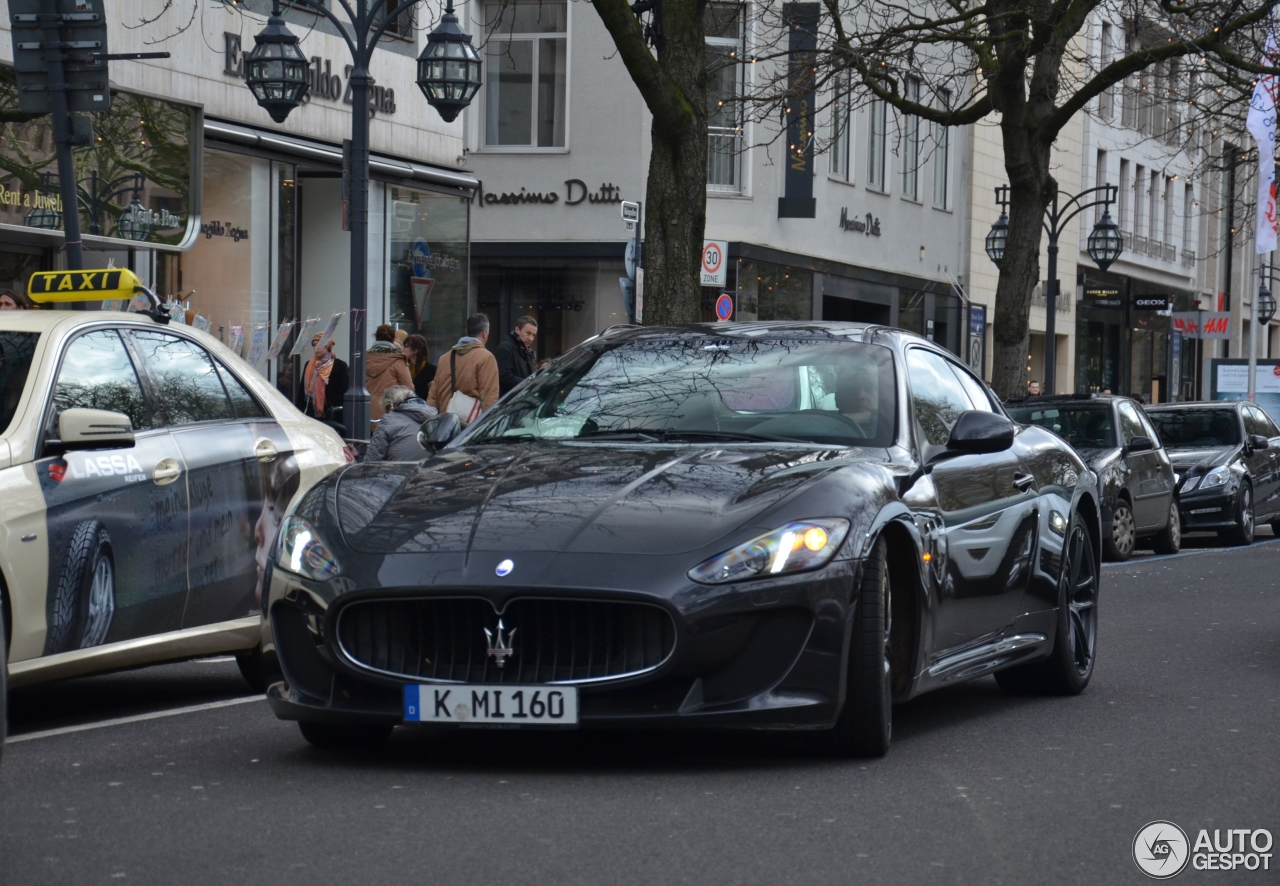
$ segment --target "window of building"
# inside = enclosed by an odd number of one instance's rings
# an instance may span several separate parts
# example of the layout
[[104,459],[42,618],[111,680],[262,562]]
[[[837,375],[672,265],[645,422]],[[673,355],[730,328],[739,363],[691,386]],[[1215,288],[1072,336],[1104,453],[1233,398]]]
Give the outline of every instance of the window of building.
[[[903,182],[903,196],[911,200],[919,200],[919,169],[921,153],[921,137],[920,118],[914,115],[905,115],[904,124],[904,152],[902,172]],[[918,103],[920,99],[921,88],[920,81],[914,78],[908,78],[905,82],[905,99]]]
[[1192,215],[1194,208],[1194,189],[1192,184],[1188,183],[1184,186],[1182,230],[1182,249],[1189,252],[1193,249],[1192,236]]
[[1132,231],[1130,215],[1131,196],[1130,191],[1131,184],[1130,177],[1130,161],[1121,158],[1119,168],[1119,181],[1117,197],[1118,203],[1117,211],[1118,215],[1117,222],[1121,229]]
[[1135,237],[1145,237],[1144,218],[1144,213],[1146,205],[1142,191],[1145,179],[1145,171],[1143,165],[1136,165],[1133,187],[1134,191],[1133,212],[1133,233]]
[[1148,237],[1153,242],[1159,239],[1160,232],[1159,224],[1160,202],[1160,172],[1151,169],[1147,183],[1148,221],[1149,230]]
[[1170,246],[1174,245],[1174,178],[1166,176],[1164,182],[1163,196],[1164,208],[1163,243]]
[[[1094,185],[1099,188],[1107,183],[1107,167],[1108,155],[1105,150],[1098,150],[1096,159],[1095,170],[1095,180]],[[1095,208],[1094,214],[1096,222],[1101,216],[1103,207],[1100,205]]]
[[[1112,24],[1104,22],[1101,26],[1101,37],[1099,47],[1099,70],[1106,67],[1115,56],[1115,48]],[[1104,120],[1110,120],[1114,112],[1114,95],[1117,87],[1113,85],[1105,90],[1099,97],[1099,115]]]
[[[933,130],[934,140],[933,179],[933,202],[937,208],[950,209],[949,193],[950,131],[949,127],[934,124]],[[946,110],[951,108],[951,91],[940,87],[938,91],[939,105]]]
[[887,117],[887,105],[883,100],[875,99],[870,104],[868,111],[870,119],[868,129],[868,184],[872,187],[886,191]]
[[742,189],[741,161],[743,146],[742,110],[739,101],[742,92],[744,71],[741,63],[743,43],[743,7],[737,4],[713,3],[707,5],[704,17],[708,79],[708,190],[736,193]]
[[848,76],[839,78],[836,94],[832,102],[832,113],[830,135],[830,172],[833,176],[852,181],[850,173],[851,169],[850,162],[851,96]]
[[485,142],[486,146],[560,148],[566,146],[567,90],[567,3],[550,0],[517,0],[517,2],[490,3],[485,5],[486,29],[492,34],[486,48]]
[[[415,24],[414,9],[410,8],[397,15],[387,29],[386,33],[392,36],[410,40],[414,38]],[[381,6],[375,16],[379,23],[385,20],[387,12],[391,11],[397,4],[396,0],[391,0],[386,4]]]

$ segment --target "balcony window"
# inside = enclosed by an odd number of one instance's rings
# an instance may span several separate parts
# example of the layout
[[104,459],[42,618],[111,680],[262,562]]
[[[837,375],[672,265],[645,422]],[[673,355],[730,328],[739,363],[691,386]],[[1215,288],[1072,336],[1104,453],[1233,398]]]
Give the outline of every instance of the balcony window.
[[[933,189],[933,201],[936,208],[950,209],[949,190],[950,128],[934,124]],[[938,98],[942,108],[951,109],[951,91],[946,89],[938,89]]]
[[838,80],[837,93],[832,101],[832,111],[830,135],[830,172],[832,176],[850,181],[850,130],[851,116],[850,111],[851,99],[849,78],[845,76]]
[[708,80],[708,146],[707,189],[713,192],[739,193],[742,189],[742,162],[743,140],[742,111],[739,100],[743,90],[743,7],[736,4],[710,3],[707,7],[704,18]]
[[[902,172],[903,182],[903,196],[913,201],[919,199],[919,170],[921,153],[921,130],[919,117],[912,115],[904,115],[904,152]],[[905,98],[909,101],[919,103],[921,90],[920,81],[914,78],[908,78],[905,83]]]
[[886,189],[887,119],[887,105],[883,100],[875,99],[870,104],[868,111],[870,119],[868,129],[868,185],[882,191]]

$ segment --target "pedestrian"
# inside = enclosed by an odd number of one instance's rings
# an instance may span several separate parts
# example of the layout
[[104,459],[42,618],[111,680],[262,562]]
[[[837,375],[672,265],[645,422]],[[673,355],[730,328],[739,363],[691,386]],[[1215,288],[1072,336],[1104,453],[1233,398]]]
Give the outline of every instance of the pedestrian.
[[[499,396],[499,375],[495,357],[485,346],[489,336],[489,321],[485,314],[477,313],[468,317],[466,323],[466,335],[460,338],[444,360],[439,361],[434,379],[431,385],[427,403],[442,413],[453,411],[466,424],[495,403]],[[465,409],[452,402],[456,392],[476,401]]]
[[34,308],[34,304],[25,294],[12,290],[7,289],[0,293],[0,310],[26,310]]
[[1037,396],[1041,394],[1041,388],[1039,380],[1030,380],[1027,384],[1027,390],[1026,392],[1028,396]]
[[316,333],[312,339],[313,354],[303,371],[304,393],[303,411],[306,415],[328,422],[337,421],[335,410],[342,408],[344,395],[349,385],[349,368],[345,362],[337,358],[334,350],[336,342],[332,339],[321,346],[321,333]]
[[371,418],[376,420],[381,418],[383,414],[381,403],[382,394],[393,385],[402,385],[411,388],[413,382],[409,370],[409,365],[401,348],[395,341],[395,329],[386,323],[378,327],[375,333],[375,343],[369,348],[366,358],[366,386],[370,394],[371,406]]
[[418,442],[418,433],[424,421],[439,413],[416,395],[413,389],[407,386],[395,385],[386,390],[380,399],[380,406],[383,411],[383,417],[368,446],[363,461],[367,462],[388,461],[417,461],[426,457],[427,453]]
[[429,394],[429,388],[436,372],[436,365],[430,362],[429,348],[425,339],[422,335],[414,334],[407,337],[403,346],[410,368],[410,373],[413,379],[413,387],[417,396],[425,401]]
[[514,329],[499,345],[496,359],[499,371],[500,395],[504,395],[532,373],[537,362],[533,346],[537,333],[537,321],[529,316],[521,316],[516,322]]

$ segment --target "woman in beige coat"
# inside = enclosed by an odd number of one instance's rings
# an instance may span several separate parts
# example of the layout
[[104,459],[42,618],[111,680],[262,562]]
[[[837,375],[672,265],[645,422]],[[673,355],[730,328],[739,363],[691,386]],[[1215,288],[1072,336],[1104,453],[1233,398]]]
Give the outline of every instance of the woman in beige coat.
[[389,325],[385,324],[378,327],[375,333],[375,342],[366,354],[366,386],[370,395],[371,417],[376,420],[381,418],[384,412],[381,403],[382,394],[389,388],[395,385],[401,385],[412,388],[413,383],[407,359],[399,345],[395,343],[395,329]]

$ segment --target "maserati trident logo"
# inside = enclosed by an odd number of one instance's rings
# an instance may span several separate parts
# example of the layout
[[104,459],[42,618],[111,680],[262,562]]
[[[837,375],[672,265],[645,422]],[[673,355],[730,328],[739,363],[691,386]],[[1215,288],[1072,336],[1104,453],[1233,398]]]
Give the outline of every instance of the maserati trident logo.
[[511,642],[517,629],[514,628],[504,634],[504,624],[500,618],[495,633],[484,627],[484,632],[487,639],[487,655],[495,660],[496,666],[500,669],[504,667],[507,659],[515,652]]

